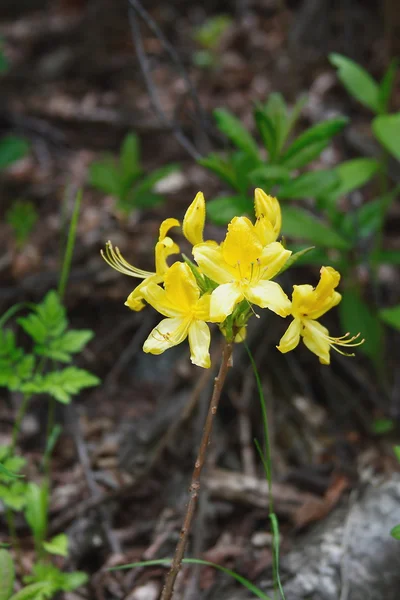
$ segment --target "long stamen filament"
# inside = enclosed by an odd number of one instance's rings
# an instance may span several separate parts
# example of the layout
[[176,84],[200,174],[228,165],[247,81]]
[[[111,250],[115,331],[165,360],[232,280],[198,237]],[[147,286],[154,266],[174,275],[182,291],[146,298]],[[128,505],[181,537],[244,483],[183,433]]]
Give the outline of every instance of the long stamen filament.
[[142,270],[135,267],[126,261],[122,255],[118,247],[113,248],[112,244],[109,240],[106,244],[105,253],[101,248],[100,252],[104,260],[114,269],[118,271],[123,274],[133,277],[144,279],[154,274],[154,273],[147,271]]

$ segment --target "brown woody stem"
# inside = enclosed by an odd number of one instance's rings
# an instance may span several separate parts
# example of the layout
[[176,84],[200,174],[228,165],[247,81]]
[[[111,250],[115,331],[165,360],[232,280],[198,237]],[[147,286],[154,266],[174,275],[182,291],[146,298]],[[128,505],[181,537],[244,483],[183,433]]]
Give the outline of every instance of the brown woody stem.
[[202,470],[205,462],[207,447],[209,443],[213,425],[213,421],[217,410],[222,390],[231,361],[232,349],[232,343],[225,342],[223,348],[221,363],[218,375],[215,379],[213,391],[199,449],[192,476],[191,484],[189,490],[190,496],[184,521],[180,534],[180,538],[177,545],[171,567],[166,579],[160,600],[169,600],[172,598],[175,581],[180,570],[195,511],[200,489],[200,479]]

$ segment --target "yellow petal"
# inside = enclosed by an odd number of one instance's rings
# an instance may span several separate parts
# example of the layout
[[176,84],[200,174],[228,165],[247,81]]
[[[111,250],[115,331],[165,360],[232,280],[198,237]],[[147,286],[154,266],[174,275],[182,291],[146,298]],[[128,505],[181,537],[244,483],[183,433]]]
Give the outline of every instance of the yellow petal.
[[308,312],[312,309],[313,305],[313,299],[314,289],[312,285],[306,284],[300,285],[293,285],[292,302],[292,314],[296,317],[301,318],[308,315]]
[[244,269],[251,263],[255,262],[260,255],[262,250],[262,244],[255,233],[253,223],[246,217],[234,217],[228,226],[228,231],[225,239],[222,245],[222,254],[225,262],[232,266],[242,265]]
[[201,296],[196,304],[193,315],[197,319],[203,321],[211,321],[210,314],[210,306],[211,294],[205,294]]
[[224,321],[226,317],[232,313],[235,307],[244,297],[243,293],[239,285],[235,283],[227,283],[217,287],[211,294],[210,311],[210,319],[214,322],[220,322]]
[[[165,290],[155,283],[160,283],[154,281],[146,281],[142,284],[141,297],[143,298],[162,315],[168,317],[178,317],[182,318],[187,313],[181,311],[173,302],[171,302]],[[132,308],[128,302],[136,290],[133,291],[126,304]]]
[[163,320],[153,329],[143,346],[143,352],[150,353],[157,355],[172,347],[177,345],[186,339],[190,322],[188,319],[176,318],[168,318]]
[[230,282],[236,278],[236,270],[226,263],[222,255],[222,250],[220,246],[214,242],[204,242],[193,247],[193,255],[202,272],[217,283],[222,284]]
[[173,254],[178,254],[180,250],[179,246],[169,237],[165,237],[160,241],[156,243],[155,250],[155,259],[156,273],[161,276],[165,274],[169,267],[167,261],[168,257]]
[[303,323],[304,326],[302,334],[304,343],[309,350],[318,356],[322,364],[330,364],[330,343],[328,338],[329,334],[328,330],[318,322],[313,320],[305,320]]
[[145,292],[148,286],[154,286],[158,290],[162,290],[157,284],[162,283],[162,278],[155,274],[153,274],[140,283],[131,293],[124,304],[134,311],[139,311],[143,309],[145,305],[144,300],[148,301],[145,296]]
[[300,339],[300,335],[302,324],[300,319],[294,319],[282,337],[279,344],[277,348],[280,352],[285,353],[290,351],[294,349],[298,344]]
[[168,270],[164,278],[166,294],[169,303],[174,306],[182,314],[191,314],[200,296],[200,292],[195,278],[190,268],[186,263],[176,262]]
[[282,268],[292,253],[292,252],[284,248],[280,242],[273,242],[264,248],[259,261],[261,266],[260,275],[261,279],[272,279]]
[[282,217],[281,216],[281,210],[279,202],[275,197],[268,195],[261,189],[257,188],[254,195],[255,201],[255,212],[257,219],[263,216],[271,223],[274,238],[264,243],[269,243],[276,240],[279,235],[281,228]]
[[340,275],[338,271],[331,267],[327,267],[323,266],[320,270],[320,280],[315,290],[316,296],[321,303],[326,297],[331,295],[333,291],[338,285],[340,281]]
[[203,233],[206,215],[205,200],[202,192],[198,192],[195,198],[187,210],[184,217],[182,227],[184,236],[191,244],[195,245],[203,242]]
[[173,218],[168,218],[161,222],[159,233],[159,240],[157,241],[162,241],[166,236],[169,230],[173,227],[179,227],[180,223],[177,219]]
[[318,319],[323,315],[329,310],[335,306],[339,304],[342,298],[341,294],[335,291],[322,302],[318,302],[317,308],[309,311],[308,315],[310,319]]
[[190,351],[191,351],[191,362],[196,365],[204,368],[208,368],[211,366],[211,362],[209,353],[210,339],[210,331],[208,325],[203,321],[194,320],[191,324],[188,331]]
[[254,285],[249,285],[246,291],[246,297],[249,302],[263,308],[267,308],[282,317],[285,317],[291,313],[291,303],[287,296],[280,286],[280,285],[274,282],[262,280]]
[[254,226],[254,230],[262,245],[265,246],[273,242],[277,239],[277,236],[273,226],[270,221],[268,221],[263,215],[256,220],[256,222]]

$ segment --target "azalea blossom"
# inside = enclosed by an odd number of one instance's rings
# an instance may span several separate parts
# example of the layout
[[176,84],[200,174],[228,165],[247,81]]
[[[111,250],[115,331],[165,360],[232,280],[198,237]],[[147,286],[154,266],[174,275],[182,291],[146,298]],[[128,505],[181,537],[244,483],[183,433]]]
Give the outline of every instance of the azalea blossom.
[[155,247],[155,272],[142,270],[128,263],[122,255],[118,247],[113,247],[111,241],[107,242],[105,251],[101,250],[101,254],[105,261],[114,269],[126,275],[143,280],[131,293],[124,304],[133,310],[138,311],[143,309],[145,305],[143,301],[143,291],[146,285],[151,282],[156,284],[162,282],[168,269],[167,259],[170,255],[180,253],[179,247],[167,234],[172,227],[180,226],[180,222],[174,218],[168,218],[162,222],[159,231],[159,237]]
[[280,242],[265,243],[266,233],[270,227],[265,216],[261,213],[255,225],[246,217],[236,217],[230,222],[225,240],[221,244],[211,241],[196,244],[193,249],[193,255],[203,274],[220,285],[211,294],[210,312],[212,319],[222,321],[231,314],[238,303],[245,299],[251,304],[269,309],[283,317],[290,313],[290,301],[277,282],[270,281],[282,268],[292,252],[285,249]]
[[282,219],[280,205],[276,198],[266,194],[262,189],[256,188],[254,195],[254,207],[257,220],[255,227],[256,227],[258,234],[264,245],[274,242],[279,236],[281,228]]
[[330,347],[342,354],[346,354],[337,347],[349,347],[361,345],[364,340],[355,342],[360,334],[351,337],[349,333],[341,337],[336,338],[329,336],[329,330],[316,320],[341,301],[341,294],[334,290],[340,282],[340,274],[331,267],[322,267],[320,273],[320,280],[315,289],[310,285],[293,285],[292,304],[291,313],[294,319],[281,339],[278,348],[283,354],[292,350],[299,344],[300,336],[309,350],[318,356],[321,364],[330,364]]
[[145,287],[143,291],[143,298],[160,313],[168,318],[161,321],[152,331],[143,346],[144,353],[161,354],[166,350],[181,343],[188,337],[192,363],[204,368],[210,368],[209,346],[210,342],[210,331],[206,321],[210,321],[210,294],[201,295],[196,280],[189,266],[184,263],[176,262],[168,269],[164,281],[165,290],[152,280]]
[[195,198],[187,210],[183,219],[182,230],[185,237],[193,245],[203,242],[203,232],[205,223],[206,211],[204,196],[202,192],[198,192]]

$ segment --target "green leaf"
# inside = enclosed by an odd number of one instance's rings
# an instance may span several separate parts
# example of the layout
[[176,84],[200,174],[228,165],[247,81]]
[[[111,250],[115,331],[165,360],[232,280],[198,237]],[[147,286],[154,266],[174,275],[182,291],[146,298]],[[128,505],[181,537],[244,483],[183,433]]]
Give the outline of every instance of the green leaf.
[[361,339],[365,339],[365,342],[356,349],[363,353],[376,363],[380,360],[382,351],[383,337],[383,331],[382,326],[377,317],[374,315],[369,307],[356,290],[352,289],[347,289],[342,294],[342,300],[339,306],[339,313],[342,326],[345,332],[349,332],[353,335],[359,333]]
[[22,477],[22,476],[15,473],[6,468],[4,465],[0,463],[0,480],[5,482],[5,478],[13,479]]
[[238,148],[255,159],[255,160],[259,160],[259,152],[258,147],[255,141],[248,131],[236,117],[228,111],[224,109],[216,109],[213,113],[215,119],[219,130],[225,134],[233,143]]
[[63,577],[62,582],[60,589],[63,591],[73,591],[88,582],[88,576],[85,572],[79,571],[73,571],[75,572],[62,573]]
[[4,42],[2,37],[0,37],[0,74],[3,74],[8,71],[9,66],[8,61],[5,55],[4,50]]
[[345,250],[350,248],[350,243],[327,225],[312,214],[299,207],[289,206],[281,206],[283,223],[282,228],[282,234],[297,239],[302,239],[310,242],[316,245],[331,248],[335,248],[341,250]]
[[359,65],[348,58],[332,52],[329,56],[330,63],[338,68],[338,77],[349,93],[362,104],[376,113],[380,111],[379,92],[379,87],[375,80]]
[[89,184],[95,188],[107,194],[120,198],[122,194],[121,183],[121,176],[113,158],[105,158],[105,159],[93,162],[89,167]]
[[338,117],[321,122],[309,128],[296,139],[289,147],[282,158],[282,161],[288,160],[305,148],[318,142],[327,142],[335,135],[342,130],[344,126],[348,123],[348,119],[344,117]]
[[4,169],[13,163],[22,158],[29,152],[29,145],[26,140],[17,136],[12,135],[8,135],[0,139],[0,169]]
[[64,573],[54,565],[48,562],[38,562],[33,566],[31,575],[24,577],[24,582],[28,583],[45,582],[51,588],[53,596],[57,591],[72,591],[87,582],[88,578],[86,574],[78,571],[70,573]]
[[315,142],[299,150],[297,153],[290,157],[283,157],[280,161],[280,163],[290,170],[302,168],[306,166],[311,163],[314,159],[318,157],[321,153],[329,144],[329,140],[324,140]]
[[42,344],[50,338],[54,338],[59,336],[65,331],[67,324],[65,309],[62,304],[56,291],[53,290],[48,292],[42,302],[34,307],[33,312],[26,317],[22,317],[16,320],[27,334],[31,336],[36,343]]
[[391,327],[399,331],[400,331],[400,303],[399,305],[381,310],[379,312],[379,316],[382,321]]
[[390,533],[393,538],[397,540],[400,540],[400,523],[392,528]]
[[139,196],[147,192],[152,191],[156,184],[166,178],[170,174],[179,170],[179,164],[171,164],[165,166],[158,169],[153,170],[150,174],[142,178],[140,182],[135,186],[134,194]]
[[309,197],[316,198],[330,192],[338,185],[339,181],[337,174],[332,171],[324,170],[320,170],[321,171],[308,172],[301,175],[294,179],[283,184],[279,191],[279,197],[283,199],[289,198],[296,199],[301,199]]
[[272,165],[268,164],[263,166],[258,167],[250,172],[248,176],[250,181],[254,186],[259,187],[263,187],[263,185],[273,182],[285,182],[289,180],[290,176],[290,171],[285,166],[279,165]]
[[[164,202],[164,198],[159,194],[151,192],[145,192],[137,196],[133,190],[132,197],[134,201],[129,203],[129,210],[131,210],[133,206],[137,208],[145,209],[154,207],[159,205]],[[124,206],[128,205],[125,201]]]
[[[267,596],[261,589],[239,574],[220,565],[205,560],[190,558],[182,559],[183,564],[195,564],[207,566],[210,566],[228,575],[233,578],[255,595],[258,598],[262,600],[272,600],[271,597]],[[137,567],[160,565],[164,565],[169,566],[173,560],[166,558],[164,559],[157,559],[133,563],[109,568],[110,571],[126,569],[131,569]]]
[[239,188],[237,180],[235,171],[232,164],[228,159],[224,158],[216,153],[210,153],[208,156],[199,160],[198,163],[208,169],[215,173],[218,177],[232,186],[235,190],[239,191]]
[[27,484],[21,481],[16,481],[7,486],[0,484],[0,499],[4,505],[13,510],[18,511],[22,510],[25,505],[27,500],[26,495]]
[[94,333],[92,330],[69,330],[59,337],[52,340],[48,343],[44,345],[35,345],[35,353],[62,362],[71,362],[72,358],[72,354],[80,352],[93,337]]
[[366,158],[357,158],[342,163],[334,169],[340,180],[339,186],[335,189],[334,193],[336,197],[339,197],[349,193],[349,192],[359,188],[366,184],[377,172],[380,167],[379,162],[374,159]]
[[279,275],[295,264],[299,260],[311,251],[312,251],[316,248],[312,246],[312,247],[305,248],[296,252],[292,253],[292,254],[286,262],[282,269],[281,269],[277,275]]
[[54,592],[53,587],[47,582],[43,581],[28,585],[9,598],[9,600],[43,600],[49,598],[51,598]]
[[25,393],[38,394],[48,394],[53,397],[58,401],[67,405],[71,400],[71,396],[78,394],[83,389],[99,385],[100,379],[86,370],[71,366],[64,369],[48,373],[44,375],[38,375],[31,381],[23,385],[23,390]]
[[375,419],[372,423],[372,427],[371,425],[372,432],[378,435],[383,435],[393,430],[395,426],[395,425],[392,419],[382,418],[380,419]]
[[210,50],[216,50],[221,40],[222,36],[232,22],[232,16],[221,14],[210,17],[208,17],[204,23],[195,29],[194,34],[194,39],[204,47]]
[[379,87],[379,97],[380,113],[386,113],[388,109],[389,103],[393,88],[393,85],[395,80],[398,63],[398,59],[393,59],[390,64],[386,71],[382,80]]
[[275,153],[278,157],[284,145],[293,123],[292,119],[290,117],[290,113],[283,97],[280,93],[271,93],[265,106],[265,112],[272,122],[275,133],[275,142],[276,148]]
[[4,549],[0,549],[0,583],[1,581],[0,590],[0,600],[9,600],[9,598],[12,594],[14,585],[15,577],[15,569],[13,560],[10,553]]
[[15,201],[7,212],[6,215],[6,221],[12,228],[14,237],[19,248],[24,245],[38,219],[38,214],[32,202],[24,201]]
[[26,505],[24,513],[27,521],[34,537],[36,548],[40,548],[46,535],[47,530],[48,518],[49,493],[48,486],[44,484],[40,486],[35,483],[31,482],[27,485],[26,496]]
[[[340,257],[336,251],[333,252],[334,257],[330,256],[329,249],[325,249],[320,247],[313,247],[313,251],[305,254],[298,259],[295,266],[310,265],[321,266],[321,264],[328,264],[335,267],[339,269],[341,268],[340,264],[341,262]],[[304,246],[304,244],[296,244],[291,244],[290,248],[294,253],[302,251],[309,248]]]
[[12,455],[14,456],[9,456],[3,459],[3,467],[8,473],[3,472],[0,477],[0,480],[7,483],[21,477],[22,476],[18,475],[23,468],[26,464],[26,460],[23,456]]
[[259,104],[254,110],[253,116],[259,133],[263,143],[269,154],[270,160],[274,160],[277,155],[277,138],[274,124],[271,119],[266,113],[265,108]]
[[251,214],[253,210],[251,202],[249,198],[241,196],[222,196],[207,202],[207,215],[214,224],[221,225],[225,225],[235,216],[246,214]]
[[363,205],[354,212],[349,212],[344,215],[343,216],[341,224],[341,232],[348,237],[354,239],[354,246],[361,239],[367,238],[376,232],[381,226],[386,213],[385,208],[385,202],[386,198],[382,199],[377,199]]
[[134,134],[127,134],[121,146],[120,157],[120,163],[122,172],[125,177],[129,177],[134,176],[141,172],[140,163],[140,149],[138,136]]
[[372,122],[372,128],[375,135],[380,142],[396,159],[400,161],[400,111],[399,113],[388,115],[381,115],[376,117]]
[[43,547],[48,553],[65,557],[69,556],[68,555],[68,535],[62,533],[55,536],[49,541],[43,543]]
[[398,462],[400,463],[400,445],[397,445],[393,447],[393,449],[394,453]]
[[375,258],[378,264],[387,264],[400,265],[400,250],[381,250],[375,254]]

